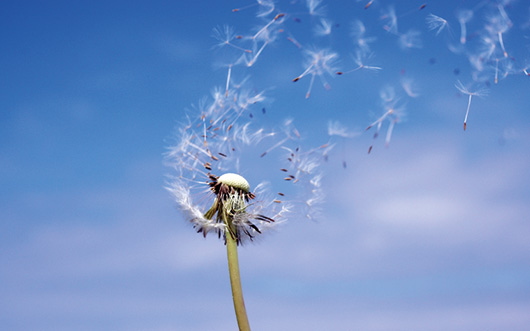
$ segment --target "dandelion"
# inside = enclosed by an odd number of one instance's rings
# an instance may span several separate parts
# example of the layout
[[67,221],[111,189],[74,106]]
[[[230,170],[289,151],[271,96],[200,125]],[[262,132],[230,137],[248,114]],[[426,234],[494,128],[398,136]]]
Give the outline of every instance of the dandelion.
[[[264,93],[246,87],[247,83],[231,84],[229,76],[225,87],[215,89],[210,99],[201,102],[198,107],[188,114],[186,121],[177,129],[176,142],[165,155],[166,163],[177,173],[169,179],[167,188],[173,196],[179,208],[196,231],[206,237],[210,233],[222,238],[226,246],[233,297],[237,320],[241,330],[248,330],[249,326],[242,295],[237,253],[237,246],[254,240],[277,224],[284,222],[295,206],[297,211],[311,218],[317,217],[320,204],[323,198],[319,168],[324,149],[320,147],[306,151],[300,146],[296,146],[301,134],[294,126],[292,120],[285,121],[278,130],[255,127],[244,114],[251,114],[251,108],[266,100]],[[258,184],[252,189],[246,178],[254,179],[259,178]],[[277,164],[265,164],[272,162],[279,160]],[[289,180],[284,182],[285,174]]]
[[426,20],[428,27],[430,31],[436,30],[436,35],[439,35],[442,30],[447,27],[448,27],[448,23],[447,20],[433,14],[429,14],[428,16],[427,14]]
[[487,90],[483,89],[476,90],[472,92],[468,89],[459,81],[458,80],[455,86],[461,93],[469,95],[468,99],[468,103],[466,112],[464,120],[464,125],[463,127],[465,131],[466,129],[468,116],[470,108],[471,102],[473,96],[484,96],[487,94]]
[[[225,226],[214,220],[199,214],[197,210],[206,210],[205,198],[199,199],[195,196],[207,196],[217,175],[229,172],[240,173],[241,167],[246,165],[243,153],[250,149],[248,159],[260,157],[255,147],[272,149],[281,147],[294,139],[290,122],[285,124],[285,132],[278,132],[254,127],[241,115],[250,113],[250,108],[266,100],[264,93],[238,85],[238,89],[230,86],[227,91],[215,89],[210,102],[203,101],[197,110],[177,132],[177,142],[166,154],[167,164],[176,170],[177,174],[170,182],[169,189],[174,195],[180,208],[187,214],[192,225],[205,236],[212,231],[224,236]],[[260,193],[261,199],[253,200],[252,204],[244,209],[248,222],[263,209],[269,209],[270,219],[282,219],[286,209],[270,207],[272,199],[266,190]],[[261,232],[256,229],[271,227],[267,219],[258,216],[256,223],[241,222],[242,226],[250,227],[250,231],[242,230],[237,232],[246,236],[238,235],[236,239],[240,244],[246,239],[252,239]],[[264,183],[257,186],[262,188]]]
[[306,94],[306,98],[309,98],[311,92],[315,77],[317,76],[320,78],[325,89],[330,89],[330,85],[326,80],[324,76],[326,73],[330,75],[336,71],[334,67],[334,62],[338,59],[338,54],[325,49],[322,50],[307,50],[306,53],[307,60],[306,63],[307,68],[303,73],[292,80],[294,82],[296,82],[307,75],[311,75],[311,78],[308,90]]

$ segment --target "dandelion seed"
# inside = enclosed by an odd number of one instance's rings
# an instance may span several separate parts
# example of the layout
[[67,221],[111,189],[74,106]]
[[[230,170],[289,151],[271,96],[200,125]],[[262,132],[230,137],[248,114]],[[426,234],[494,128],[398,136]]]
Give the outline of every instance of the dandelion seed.
[[491,15],[487,18],[488,24],[486,24],[486,29],[490,34],[492,40],[494,35],[497,39],[503,53],[504,57],[509,57],[505,47],[503,39],[503,34],[507,32],[512,25],[511,21],[507,16],[502,6],[499,5],[499,14]]
[[509,75],[515,73],[516,71],[514,68],[514,61],[511,59],[503,57],[499,57],[501,58],[495,58],[494,63],[495,64],[491,66],[494,71],[494,83],[497,84],[499,80],[501,80],[505,78]]
[[497,6],[499,13],[504,21],[508,27],[511,27],[513,25],[512,22],[508,16],[503,5],[500,2]]
[[370,154],[381,129],[384,121],[386,120],[390,122],[388,127],[386,136],[385,141],[385,147],[389,145],[394,127],[397,123],[403,119],[405,114],[404,106],[396,106],[399,100],[396,98],[394,88],[388,87],[381,91],[380,95],[382,100],[384,111],[383,115],[381,116],[367,127],[365,130],[366,132],[375,126],[375,131],[373,136],[373,140],[368,150],[368,154]]
[[242,10],[245,10],[256,6],[260,6],[259,7],[257,15],[259,17],[263,17],[268,15],[273,11],[274,11],[275,6],[273,1],[271,0],[257,0],[257,3],[233,9],[232,11],[234,12],[238,12]]
[[366,37],[366,29],[364,24],[359,20],[354,20],[351,25],[351,35],[354,41],[354,43],[358,48],[360,52],[364,55],[370,53],[370,44],[376,41],[376,37]]
[[[263,38],[263,37],[271,26],[272,25],[277,22],[280,18],[284,17],[286,15],[283,13],[279,13],[270,21],[251,37],[251,39],[255,40],[259,38]],[[264,38],[264,39],[268,39],[268,36]]]
[[309,87],[306,94],[306,98],[309,98],[312,88],[315,77],[316,75],[320,78],[325,89],[329,89],[330,86],[327,82],[324,76],[326,73],[330,75],[334,72],[337,72],[334,68],[334,63],[338,56],[337,54],[324,49],[325,50],[306,51],[306,55],[307,59],[306,64],[307,68],[302,74],[292,80],[294,82],[296,82],[307,75],[311,75]]
[[218,27],[213,30],[213,37],[218,40],[219,40],[219,43],[215,46],[220,47],[225,46],[229,46],[236,49],[247,53],[251,53],[252,51],[248,49],[243,48],[232,43],[231,42],[235,37],[235,35],[232,27],[226,25],[221,28],[222,27]]
[[228,67],[228,72],[226,81],[225,92],[225,97],[228,96],[229,87],[231,74],[232,67],[231,63]]
[[430,31],[436,30],[436,35],[439,35],[442,30],[447,27],[448,27],[448,23],[447,20],[433,14],[429,14],[426,19],[427,24]]
[[306,4],[308,8],[309,12],[310,15],[314,16],[318,15],[322,15],[324,9],[322,5],[321,7],[322,0],[306,0]]
[[239,11],[248,9],[254,7],[258,5],[256,2],[255,4],[251,4],[241,7],[232,9],[232,12],[239,12]]
[[[330,142],[336,137],[342,138],[341,144],[343,148],[345,144],[344,140],[352,138],[360,134],[359,132],[354,132],[349,130],[338,121],[328,121],[328,135],[331,141],[319,147],[323,150],[323,154],[327,159],[329,152],[335,147],[335,143],[331,144]],[[344,168],[345,168],[346,161],[344,159],[342,163]],[[343,156],[345,153],[343,150]]]
[[364,9],[368,9],[372,4],[374,0],[370,0],[364,7]]
[[396,35],[398,35],[398,26],[397,17],[394,8],[390,6],[385,9],[382,13],[381,19],[385,21],[385,23],[383,27],[386,31]]
[[[349,131],[345,126],[343,126],[341,122],[337,121],[329,121],[328,124],[328,135],[331,136],[336,136],[344,138],[351,138],[357,136],[359,133]],[[327,144],[320,146],[320,148],[326,148]]]
[[465,44],[467,39],[467,35],[466,24],[472,19],[473,15],[473,11],[471,10],[459,10],[456,15],[461,27],[461,33],[460,42],[461,44]]
[[399,34],[399,44],[402,49],[415,48],[421,48],[422,46],[421,40],[420,37],[420,32],[416,30],[410,30],[405,33],[401,34]]
[[287,40],[291,42],[293,44],[298,48],[302,48],[301,44],[294,38],[294,37],[291,36],[287,37]]
[[503,51],[504,57],[508,57],[508,54],[506,50],[505,49],[504,43],[503,40],[502,34],[503,33],[499,32],[498,33],[499,42]]
[[496,64],[495,67],[495,76],[494,81],[496,85],[498,82],[498,66],[499,60],[497,59],[495,59]]
[[417,92],[417,88],[414,84],[412,80],[409,78],[404,78],[402,79],[401,80],[401,85],[403,89],[409,97],[415,98],[419,96],[419,93]]
[[281,21],[280,19],[286,15],[282,13],[279,13],[271,20],[265,25],[258,30],[250,39],[253,43],[253,47],[252,54],[243,54],[236,63],[243,63],[249,67],[253,66],[265,48],[276,39],[278,32],[277,26]]
[[458,80],[455,86],[461,93],[468,95],[468,103],[466,112],[464,120],[464,125],[463,127],[465,131],[467,126],[467,121],[469,113],[471,102],[473,96],[483,96],[487,95],[487,90],[483,89],[476,90],[472,92],[468,89],[459,81]]
[[326,36],[331,34],[332,22],[326,19],[321,19],[319,25],[315,27],[314,32],[317,36]]
[[[354,61],[357,65],[358,66],[348,71],[343,72],[341,71],[336,72],[336,74],[341,75],[346,74],[357,71],[363,69],[367,70],[374,71],[382,70],[382,68],[380,67],[368,65],[364,64],[365,57],[363,52],[358,51],[357,53],[356,51],[356,56],[354,57]],[[371,54],[366,57],[371,58]]]

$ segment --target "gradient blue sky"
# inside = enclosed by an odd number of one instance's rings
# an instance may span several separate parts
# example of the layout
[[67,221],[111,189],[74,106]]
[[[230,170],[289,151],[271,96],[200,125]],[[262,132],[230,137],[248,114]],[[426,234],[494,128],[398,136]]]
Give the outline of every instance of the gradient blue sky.
[[[530,6],[524,1],[504,1],[506,12],[513,24],[503,38],[514,72],[495,84],[493,62],[473,87],[489,89],[488,96],[473,98],[467,131],[461,130],[468,99],[454,87],[459,79],[466,86],[474,81],[469,59],[483,33],[487,16],[496,13],[495,1],[376,1],[366,10],[367,1],[327,1],[322,15],[335,23],[330,37],[314,36],[313,29],[321,17],[308,15],[304,2],[277,1],[277,8],[286,14],[283,33],[263,53],[254,67],[234,66],[234,80],[249,76],[249,84],[259,90],[267,89],[266,115],[257,106],[254,120],[269,124],[293,117],[306,145],[316,145],[327,141],[327,121],[336,119],[358,136],[335,141],[339,143],[324,166],[327,198],[322,219],[316,222],[292,219],[258,242],[240,249],[243,286],[252,330],[523,330],[530,325],[530,152],[530,78],[522,73],[530,61]],[[75,1],[5,1],[0,4],[0,263],[0,329],[14,330],[233,330],[235,326],[224,247],[215,237],[203,239],[187,224],[164,188],[165,175],[172,171],[161,163],[176,124],[184,120],[185,110],[225,83],[227,58],[223,51],[213,49],[212,29],[226,24],[234,27],[237,34],[248,35],[271,19],[256,18],[256,8],[231,12],[253,1],[202,1],[185,2]],[[351,56],[356,52],[350,31],[353,20],[361,20],[374,40],[370,64],[382,67],[378,72],[361,71],[327,78],[332,89],[326,91],[317,78],[309,99],[304,99],[310,79],[292,80],[305,70],[303,53],[285,38],[292,36],[306,48],[327,48],[339,55],[336,68],[346,71],[355,66]],[[407,112],[406,119],[396,125],[389,148],[384,148],[385,125],[370,155],[366,154],[374,132],[363,130],[382,114],[379,93],[386,86],[393,86]],[[384,30],[381,15],[392,6],[396,12],[400,32],[419,30],[420,48],[401,49],[397,37]],[[460,27],[455,14],[462,9],[473,9],[474,16],[468,25],[469,39],[462,53],[451,51],[459,43]],[[437,35],[424,22],[429,12],[447,19],[450,28]],[[400,85],[407,78],[416,85],[418,97],[408,97]]]

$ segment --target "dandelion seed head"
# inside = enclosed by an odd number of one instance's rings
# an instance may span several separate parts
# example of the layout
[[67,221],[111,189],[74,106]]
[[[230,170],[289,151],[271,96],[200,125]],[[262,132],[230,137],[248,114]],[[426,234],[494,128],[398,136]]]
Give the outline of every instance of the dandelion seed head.
[[[264,92],[248,87],[246,81],[236,87],[228,85],[224,88],[215,88],[208,99],[202,101],[199,109],[192,109],[184,121],[175,132],[175,142],[167,151],[165,157],[166,164],[176,172],[169,177],[167,187],[186,218],[198,232],[205,236],[210,233],[215,233],[218,237],[226,239],[227,235],[233,236],[240,243],[254,239],[264,231],[285,220],[294,209],[293,205],[302,204],[304,190],[299,191],[299,187],[309,185],[310,178],[317,173],[320,162],[316,156],[320,151],[304,154],[299,147],[294,146],[300,135],[291,119],[286,120],[276,129],[259,126],[247,116],[254,108],[262,109],[261,105],[266,99]],[[287,168],[292,179],[289,185],[285,184],[283,179],[285,175],[271,169]],[[280,200],[272,191],[284,192]],[[253,191],[249,183],[253,181],[258,183]],[[287,147],[292,155],[285,155]],[[266,185],[264,181],[270,181],[273,185]]]
[[248,193],[250,188],[249,184],[245,178],[237,174],[231,173],[228,173],[221,175],[217,180],[219,183],[227,185],[238,189]]

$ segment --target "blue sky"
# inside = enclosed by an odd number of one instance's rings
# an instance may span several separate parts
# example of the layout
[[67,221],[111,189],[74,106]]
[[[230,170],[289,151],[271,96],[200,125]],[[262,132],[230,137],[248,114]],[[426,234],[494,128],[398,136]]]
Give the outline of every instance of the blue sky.
[[[223,243],[212,236],[204,239],[192,229],[163,186],[172,169],[163,165],[163,154],[179,137],[174,130],[214,88],[225,89],[228,65],[242,52],[230,46],[214,47],[213,28],[231,25],[236,35],[251,36],[279,13],[287,14],[272,24],[277,34],[253,66],[233,65],[233,84],[248,76],[247,89],[264,92],[264,103],[251,107],[244,120],[263,127],[274,127],[287,118],[293,119],[301,136],[298,144],[307,149],[331,141],[337,144],[322,165],[325,198],[320,219],[313,221],[294,217],[240,250],[242,280],[250,323],[254,330],[523,330],[530,322],[530,224],[529,126],[530,78],[524,72],[530,64],[530,8],[525,1],[481,1],[407,2],[376,0],[365,10],[368,1],[324,1],[311,16],[305,1],[277,1],[274,12],[259,18],[253,1],[138,2],[20,1],[0,4],[1,69],[0,92],[0,327],[7,330],[233,330],[235,325]],[[337,55],[333,70],[322,75],[331,87],[327,90],[317,76],[308,99],[309,76],[291,82],[307,68],[303,52],[324,50]],[[387,148],[384,141],[390,121],[385,120],[378,138],[373,140],[374,129],[364,130],[385,112],[381,91],[394,91],[395,107],[403,109]],[[335,75],[357,67],[354,58],[359,48],[358,21],[363,23],[369,47],[364,64],[382,68]],[[454,87],[459,81],[471,91],[486,89],[487,96],[473,96],[466,131],[462,129],[469,97]],[[447,20],[448,25],[438,34],[425,23],[429,13]],[[338,121],[352,137],[328,136],[328,121]],[[461,27],[457,17],[466,9],[471,15],[464,44],[460,41]],[[277,167],[273,157],[248,161],[251,168]],[[323,18],[332,22],[330,35],[320,36],[313,32]],[[507,56],[503,53],[492,23],[508,25],[502,37]],[[388,26],[391,12],[396,12],[397,28]],[[496,49],[485,58],[491,35]],[[233,43],[246,48],[252,45],[243,38]]]

